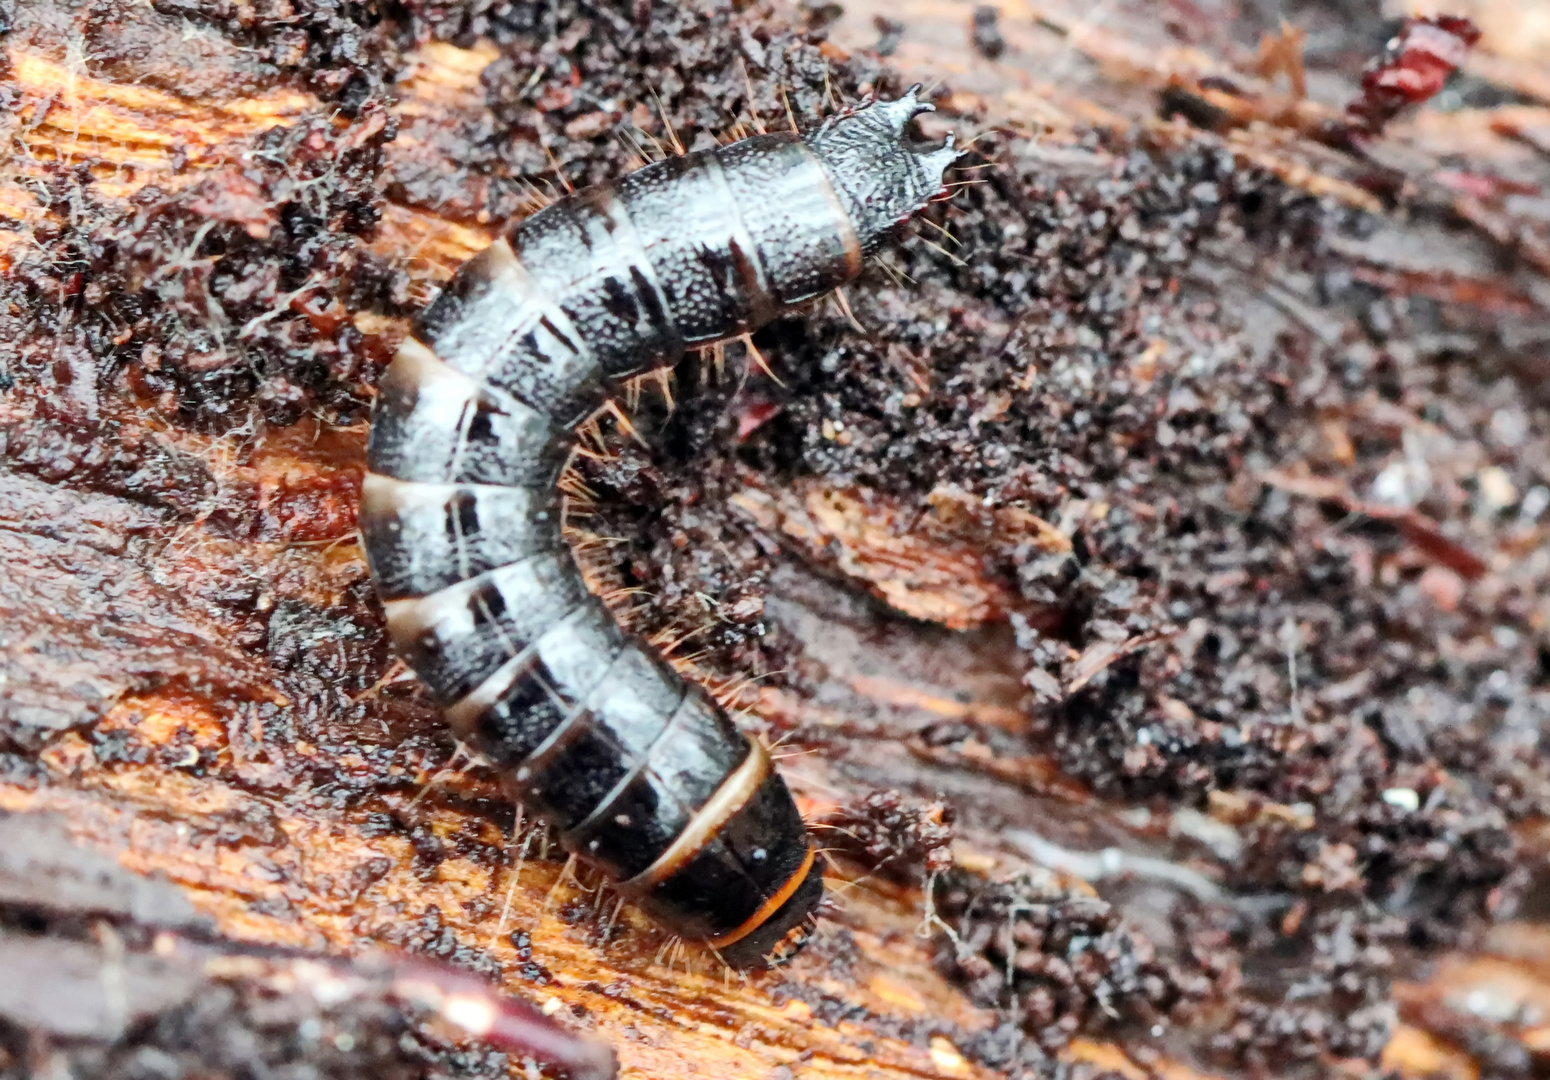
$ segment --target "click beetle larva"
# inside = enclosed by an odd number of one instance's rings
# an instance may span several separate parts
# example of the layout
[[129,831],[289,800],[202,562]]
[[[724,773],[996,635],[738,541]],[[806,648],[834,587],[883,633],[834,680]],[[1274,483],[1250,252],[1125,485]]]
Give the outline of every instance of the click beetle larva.
[[689,350],[740,337],[851,282],[900,224],[944,192],[942,173],[958,156],[952,145],[917,153],[902,141],[909,120],[933,106],[917,99],[918,86],[892,102],[875,101],[803,134],[765,134],[655,162],[619,180],[570,195],[519,222],[464,265],[421,316],[382,378],[370,434],[359,526],[394,646],[445,710],[455,733],[495,765],[511,795],[551,825],[565,849],[604,872],[644,911],[686,939],[707,944],[732,966],[753,966],[794,945],[823,894],[821,867],[793,799],[762,745],[742,735],[710,695],[683,680],[651,647],[622,630],[603,603],[589,593],[562,535],[558,483],[579,423],[598,406],[610,381],[671,365]]

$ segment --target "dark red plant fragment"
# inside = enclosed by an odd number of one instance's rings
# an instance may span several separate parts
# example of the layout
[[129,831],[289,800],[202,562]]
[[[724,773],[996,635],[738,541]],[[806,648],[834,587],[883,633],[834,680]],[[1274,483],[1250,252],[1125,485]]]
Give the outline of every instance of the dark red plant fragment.
[[1404,108],[1425,102],[1440,92],[1446,81],[1462,64],[1469,49],[1478,42],[1481,32],[1468,18],[1454,16],[1409,18],[1398,34],[1388,42],[1383,54],[1369,63],[1362,78],[1362,95],[1346,107],[1355,129],[1366,134],[1377,135]]

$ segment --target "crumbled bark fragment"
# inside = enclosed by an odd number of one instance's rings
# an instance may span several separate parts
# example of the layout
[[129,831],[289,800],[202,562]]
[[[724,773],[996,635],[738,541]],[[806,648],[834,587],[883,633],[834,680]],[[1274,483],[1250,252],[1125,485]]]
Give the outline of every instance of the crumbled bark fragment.
[[154,0],[155,11],[181,18],[193,29],[222,33],[251,50],[258,60],[281,72],[297,75],[311,89],[352,111],[385,86],[384,73],[397,58],[392,41],[372,32],[382,18],[382,5],[372,2],[337,3],[332,0],[261,0],[251,3],[229,0]]
[[1403,943],[1403,923],[1357,907],[1327,909],[1307,919],[1299,909],[1288,911],[1282,925],[1293,929],[1278,940],[1276,947],[1282,956],[1297,956],[1297,977],[1287,990],[1266,994],[1249,982],[1235,1004],[1230,1022],[1210,1041],[1210,1055],[1225,1067],[1293,1076],[1310,1070],[1323,1072],[1342,1059],[1375,1060],[1387,1044],[1396,1024],[1396,1010],[1390,993],[1396,960],[1395,949]]
[[999,58],[1006,50],[1006,43],[998,28],[999,9],[992,5],[977,5],[973,12],[970,31],[973,47],[986,59],[994,60]]
[[901,882],[918,885],[951,869],[954,810],[938,802],[926,803],[893,790],[870,793],[860,805],[843,808],[825,820],[824,843],[862,864],[869,871]]
[[[365,419],[368,387],[386,357],[374,355],[351,319],[357,310],[400,311],[407,298],[405,277],[381,264],[363,244],[380,215],[380,196],[373,185],[384,145],[394,137],[395,123],[380,100],[363,103],[356,119],[340,128],[321,116],[293,127],[275,126],[258,138],[241,167],[234,165],[176,193],[142,187],[126,210],[111,209],[94,196],[88,171],[58,170],[51,199],[76,208],[67,224],[44,223],[5,279],[5,298],[20,314],[7,370],[39,394],[58,386],[61,399],[74,403],[73,427],[92,435],[103,421],[97,396],[118,386],[164,414],[219,432],[252,431],[255,423],[290,424],[312,409],[343,425]],[[57,347],[39,348],[42,327],[61,333]],[[13,439],[13,455],[43,433]]]
[[1101,899],[1073,895],[1058,887],[1051,875],[1037,871],[994,880],[959,872],[937,883],[934,912],[953,932],[938,941],[937,962],[940,969],[963,981],[970,996],[985,1003],[1011,1007],[1024,1031],[1046,1049],[1060,1048],[1078,1034],[1116,1029],[1146,1038],[1158,1034],[1152,1029],[1204,1002],[1212,992],[1212,980],[1201,972],[1190,974],[1157,955],[1150,941],[1124,924],[1114,907]]
[[0,919],[14,919],[28,912],[56,927],[70,926],[82,931],[92,922],[104,919],[123,924],[160,929],[202,930],[205,926],[181,893],[161,882],[152,881],[127,872],[109,858],[72,844],[67,830],[58,818],[0,814],[0,909],[4,914]]

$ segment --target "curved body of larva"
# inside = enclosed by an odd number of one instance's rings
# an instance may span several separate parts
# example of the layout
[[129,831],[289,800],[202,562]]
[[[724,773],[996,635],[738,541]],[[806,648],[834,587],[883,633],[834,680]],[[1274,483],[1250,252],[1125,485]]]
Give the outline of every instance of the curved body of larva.
[[599,404],[606,381],[674,363],[686,349],[738,337],[850,281],[897,226],[938,194],[955,150],[913,153],[901,141],[908,119],[929,108],[910,92],[895,102],[875,102],[805,135],[764,135],[654,163],[612,184],[576,193],[527,218],[466,264],[422,316],[382,378],[370,439],[359,526],[395,646],[445,710],[456,733],[493,763],[513,797],[556,829],[562,847],[604,871],[649,914],[689,940],[707,943],[734,967],[758,965],[810,917],[823,892],[821,871],[794,802],[763,748],[740,733],[713,699],[678,676],[650,647],[623,632],[605,606],[588,592],[562,536],[557,481],[573,441],[572,427]]

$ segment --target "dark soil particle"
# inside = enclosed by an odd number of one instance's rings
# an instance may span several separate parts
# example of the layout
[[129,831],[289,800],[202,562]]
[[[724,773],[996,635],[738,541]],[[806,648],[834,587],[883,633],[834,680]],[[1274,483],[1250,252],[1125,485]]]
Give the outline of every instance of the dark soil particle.
[[348,112],[353,112],[383,88],[383,70],[396,59],[391,38],[371,32],[381,21],[386,4],[373,0],[155,0],[152,6],[158,13],[186,20],[192,26],[219,33],[248,50],[254,59],[276,72],[294,76],[319,95],[339,103]]
[[979,5],[974,8],[971,26],[971,41],[976,51],[986,58],[992,60],[998,59],[1006,49],[1006,43],[998,28],[999,10],[991,5]]
[[322,117],[288,128],[276,126],[257,139],[242,167],[231,167],[174,194],[143,188],[124,212],[110,211],[94,198],[86,170],[58,174],[50,202],[73,208],[68,222],[37,227],[34,247],[16,261],[4,281],[4,339],[15,343],[3,359],[6,370],[46,404],[36,412],[64,429],[51,456],[32,445],[49,439],[46,433],[16,432],[12,453],[36,459],[33,470],[51,480],[92,463],[103,417],[101,393],[129,396],[182,423],[224,433],[292,423],[311,411],[344,425],[366,417],[366,391],[385,357],[370,355],[351,317],[360,310],[394,312],[407,300],[407,279],[376,261],[361,244],[381,213],[374,180],[395,124],[379,100],[341,130]]
[[1064,893],[1045,871],[998,881],[982,881],[961,873],[943,882],[936,891],[936,915],[952,932],[939,943],[937,963],[944,972],[963,981],[970,996],[983,1003],[1012,1009],[1024,1029],[1047,1050],[1061,1047],[1076,1034],[1112,1028],[1144,1039],[1161,1033],[1158,1023],[1206,1001],[1215,988],[1206,974],[1185,975],[1181,968],[1156,955],[1151,942],[1126,927],[1119,912],[1106,901]]
[[1251,1071],[1272,1068],[1290,1075],[1322,1073],[1324,1061],[1347,1058],[1375,1060],[1389,1041],[1397,1016],[1389,991],[1395,972],[1396,948],[1403,946],[1404,921],[1383,917],[1362,904],[1322,909],[1275,942],[1274,953],[1298,958],[1290,985],[1253,966],[1245,970],[1243,990],[1237,997],[1230,1022],[1209,1041],[1208,1055]]
[[952,868],[953,809],[940,803],[925,803],[893,790],[870,793],[858,806],[846,807],[828,817],[820,826],[827,846],[864,866],[869,873],[920,886]]

